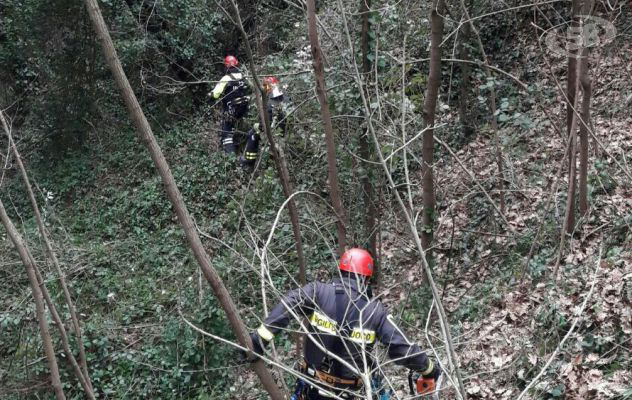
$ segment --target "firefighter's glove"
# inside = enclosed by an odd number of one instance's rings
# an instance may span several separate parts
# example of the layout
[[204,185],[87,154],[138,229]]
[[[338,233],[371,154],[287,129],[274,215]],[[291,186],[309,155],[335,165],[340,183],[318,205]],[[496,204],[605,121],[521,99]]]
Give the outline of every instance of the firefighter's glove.
[[252,342],[253,348],[252,352],[248,351],[249,352],[243,351],[242,354],[243,358],[251,362],[257,361],[260,358],[256,355],[263,355],[267,346],[269,342],[273,337],[272,333],[263,325],[257,331],[252,333],[250,336]]
[[255,332],[250,335],[250,336],[253,346],[253,352],[258,355],[263,355],[268,342],[261,338],[259,334]]
[[427,360],[429,364],[427,369],[421,373],[422,377],[426,379],[429,379],[438,380],[442,373],[442,371],[440,367],[437,363],[433,363],[431,360]]

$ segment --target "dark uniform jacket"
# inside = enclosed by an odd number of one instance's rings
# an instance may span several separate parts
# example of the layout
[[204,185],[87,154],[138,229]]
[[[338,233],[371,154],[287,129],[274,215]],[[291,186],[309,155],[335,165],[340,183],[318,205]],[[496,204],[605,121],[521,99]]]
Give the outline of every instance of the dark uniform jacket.
[[244,77],[240,71],[235,66],[227,69],[226,73],[216,85],[211,93],[214,99],[218,99],[221,97],[223,106],[225,111],[234,106],[248,102],[247,89],[247,84]]
[[[291,319],[307,317],[310,336],[330,352],[336,354],[359,370],[364,370],[363,355],[363,347],[370,369],[374,362],[371,351],[377,340],[387,347],[389,357],[399,364],[418,371],[426,371],[430,365],[427,357],[416,344],[411,343],[397,326],[382,303],[359,293],[356,280],[351,276],[334,280],[330,283],[315,282],[289,292],[283,300],[270,313],[258,331],[259,335],[267,340],[289,324]],[[310,338],[306,338],[304,359],[311,368],[327,372],[335,376],[345,378],[352,378],[356,375],[341,363],[323,352]]]

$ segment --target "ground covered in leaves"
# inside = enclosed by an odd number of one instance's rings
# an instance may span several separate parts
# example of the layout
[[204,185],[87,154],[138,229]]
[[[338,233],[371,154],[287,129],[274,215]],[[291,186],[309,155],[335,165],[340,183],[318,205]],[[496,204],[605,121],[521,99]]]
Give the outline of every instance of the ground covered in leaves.
[[[492,149],[489,137],[481,136],[458,151],[457,155],[483,188],[478,186],[452,157],[446,154],[436,166],[438,196],[444,199],[436,236],[436,277],[457,276],[444,283],[442,290],[444,305],[449,312],[467,392],[474,399],[514,399],[544,369],[533,389],[523,398],[612,399],[632,398],[632,265],[632,195],[627,157],[632,150],[632,117],[621,104],[630,104],[630,50],[628,46],[600,59],[603,73],[595,76],[594,133],[601,144],[590,164],[591,205],[588,215],[581,220],[561,256],[557,280],[555,274],[567,184],[562,164],[566,139],[553,131],[552,124],[563,120],[563,114],[552,112],[557,121],[543,120],[517,142],[503,148],[510,176],[505,216],[511,227],[504,226],[493,207],[483,198],[477,207],[472,207],[471,195],[485,188],[496,202],[499,194],[493,192],[496,164],[489,162]],[[561,97],[543,105],[559,112]],[[533,109],[525,115],[535,120],[541,117],[538,109]],[[435,325],[435,347],[441,348],[442,340]],[[417,281],[418,269],[408,273],[408,281]],[[536,86],[554,84],[553,79],[544,78]],[[384,254],[401,260],[394,248]],[[399,301],[401,294],[390,299],[394,307]],[[449,388],[444,398],[454,398]],[[536,230],[541,230],[534,245],[533,241]],[[560,60],[557,65],[561,71],[564,65]],[[389,244],[396,246],[399,241],[391,240]],[[424,334],[417,337],[423,344]]]

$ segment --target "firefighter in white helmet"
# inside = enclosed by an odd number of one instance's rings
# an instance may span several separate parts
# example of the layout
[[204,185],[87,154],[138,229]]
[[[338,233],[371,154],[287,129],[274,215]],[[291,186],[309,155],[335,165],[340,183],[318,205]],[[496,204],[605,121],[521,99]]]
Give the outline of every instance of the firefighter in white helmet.
[[[267,110],[270,123],[273,132],[279,130],[284,133],[285,127],[284,96],[277,78],[273,76],[268,76],[263,79],[263,88],[268,98],[268,106]],[[240,159],[240,163],[244,169],[250,170],[254,167],[258,154],[261,128],[261,124],[255,124],[253,128],[248,132],[245,153]]]

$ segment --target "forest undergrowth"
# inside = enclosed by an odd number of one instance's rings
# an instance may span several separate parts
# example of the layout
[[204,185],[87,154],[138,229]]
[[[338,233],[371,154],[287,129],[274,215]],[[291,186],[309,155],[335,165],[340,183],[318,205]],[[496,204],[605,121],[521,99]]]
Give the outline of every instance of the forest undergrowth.
[[[504,73],[491,80],[474,64],[470,89],[473,132],[462,133],[456,67],[445,64],[436,117],[434,166],[436,201],[432,270],[449,319],[468,399],[516,399],[532,380],[539,378],[526,399],[632,399],[632,188],[629,176],[632,147],[632,50],[625,24],[618,40],[590,57],[593,85],[591,154],[588,176],[590,208],[564,246],[558,269],[556,265],[566,204],[565,103],[558,86],[566,87],[566,59],[543,56],[531,26],[514,16],[487,22],[483,38],[497,66],[528,87],[523,91]],[[27,164],[55,250],[61,260],[80,316],[92,381],[102,399],[187,398],[204,400],[268,398],[249,365],[234,348],[194,332],[183,320],[183,316],[205,331],[234,340],[223,312],[195,264],[150,158],[135,134],[101,65],[93,63],[97,109],[80,129],[88,133],[78,147],[60,152],[50,145],[52,128],[39,121],[40,114],[64,115],[49,104],[34,102],[15,123],[14,136]],[[224,279],[249,329],[260,325],[264,301],[269,308],[285,291],[297,287],[297,258],[289,217],[283,211],[267,251],[274,290],[263,299],[259,277],[261,252],[285,198],[265,139],[254,174],[243,171],[218,145],[219,113],[207,104],[204,78],[184,83],[163,74],[189,69],[170,58],[198,54],[204,75],[226,48],[238,46],[234,37],[218,29],[224,16],[218,12],[200,20],[196,33],[209,40],[190,39],[188,27],[175,23],[165,35],[148,40],[161,24],[138,30],[145,2],[133,13],[120,11],[108,0],[114,35],[135,87],[215,268]],[[338,10],[330,4],[320,9],[331,108],[336,123],[341,187],[353,188],[344,194],[352,244],[364,245],[363,219],[366,213],[359,181],[370,175],[380,205],[378,247],[381,280],[375,290],[412,339],[447,367],[446,348],[417,250],[393,195],[396,189],[419,210],[423,202],[418,141],[411,143],[406,170],[399,154],[388,161],[397,181],[410,173],[412,184],[392,189],[379,171],[364,169],[354,133],[364,131],[359,94],[350,75]],[[268,7],[257,3],[259,14],[248,21],[257,41],[256,56],[266,74],[280,72],[290,104],[289,131],[277,137],[289,164],[298,199],[309,280],[328,280],[336,274],[335,218],[329,205],[325,146],[310,73],[311,59],[302,15],[277,4],[284,16],[262,12]],[[53,398],[27,279],[5,231],[0,231],[0,399]],[[383,152],[397,149],[400,110],[409,110],[409,136],[420,127],[427,67],[416,62],[402,68],[396,59],[407,50],[411,58],[426,56],[427,28],[412,29],[395,10],[373,14],[370,23],[383,38],[379,57],[374,56],[377,94],[369,109],[379,117]],[[30,205],[8,156],[0,180],[2,200],[32,249],[55,301],[63,295],[39,238]],[[493,131],[486,102],[492,87],[497,88],[500,144],[504,166],[505,215],[498,215],[497,165],[493,161]],[[161,21],[194,21],[203,1],[168,3]],[[280,360],[290,367],[298,362],[292,335],[282,335],[275,343]],[[384,368],[400,399],[408,395],[405,369],[390,364]],[[59,362],[67,398],[84,398],[68,364]],[[440,399],[456,399],[455,382],[447,382]],[[295,380],[275,369],[273,374],[291,388]],[[182,52],[165,56],[165,66],[155,61],[170,47]],[[82,50],[94,57],[90,41],[82,36]],[[400,30],[410,34],[409,44],[398,45]],[[252,110],[243,126],[252,126],[258,119]],[[425,231],[420,210],[415,221],[420,232]],[[415,9],[410,17],[420,19],[427,10]],[[399,86],[402,73],[408,80],[404,89]],[[448,18],[447,27],[454,29],[458,22]]]

